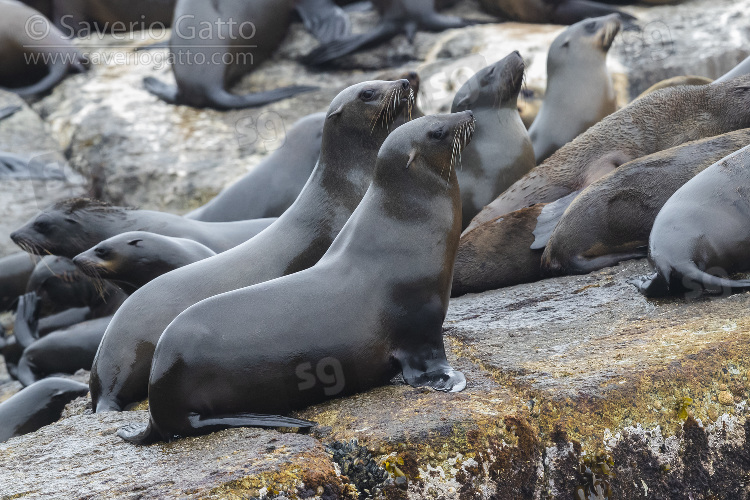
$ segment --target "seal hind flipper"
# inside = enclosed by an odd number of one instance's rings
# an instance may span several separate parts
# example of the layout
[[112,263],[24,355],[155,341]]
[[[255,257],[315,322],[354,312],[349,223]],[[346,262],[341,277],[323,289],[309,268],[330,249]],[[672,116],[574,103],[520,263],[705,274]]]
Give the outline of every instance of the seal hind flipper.
[[306,29],[322,43],[328,43],[348,36],[351,32],[351,25],[348,14],[341,8],[330,0],[300,0],[296,5],[296,9],[301,18]]
[[14,333],[17,343],[26,349],[38,339],[38,310],[40,305],[39,296],[33,291],[19,297],[18,301],[17,314],[14,326]]
[[148,445],[162,440],[162,438],[151,423],[146,424],[133,424],[124,426],[117,431],[117,435],[125,441],[140,445]]
[[10,106],[0,109],[0,121],[5,119],[13,115],[22,109],[22,107],[21,106],[13,105],[15,106]]
[[17,379],[25,388],[42,379],[35,371],[27,356],[22,355],[17,366]]
[[636,17],[611,7],[606,6],[587,0],[567,0],[557,7],[553,16],[553,22],[563,24],[574,24],[588,18],[604,16],[612,14],[618,14],[623,22],[628,23],[632,23],[638,19]]
[[387,39],[399,33],[399,29],[397,25],[389,22],[383,22],[371,32],[351,36],[325,44],[321,45],[302,58],[302,62],[307,65],[316,66],[325,64],[359,50]]
[[580,193],[580,189],[554,202],[547,204],[542,210],[537,219],[537,225],[533,232],[535,239],[530,248],[533,250],[539,250],[545,248],[556,227],[558,222],[568,207]]
[[146,90],[160,99],[170,104],[177,104],[178,98],[178,88],[173,85],[169,85],[153,77],[146,77],[143,81],[143,85]]
[[410,355],[406,357],[402,356],[397,357],[402,369],[401,375],[406,383],[414,387],[429,387],[442,392],[460,392],[466,387],[466,379],[462,372],[454,370],[448,363],[444,354],[440,355],[433,354],[431,359],[424,359],[425,353],[419,356]]
[[203,433],[208,433],[230,428],[243,427],[284,428],[308,428],[316,426],[316,423],[304,420],[278,415],[271,415],[251,413],[235,413],[231,414],[205,417],[196,414],[192,414],[187,418],[193,429],[199,430]]
[[643,295],[650,298],[663,297],[669,295],[669,287],[667,281],[662,276],[657,273],[652,273],[652,274],[628,281],[635,286],[639,291]]
[[262,106],[268,104],[289,98],[301,93],[309,92],[319,90],[319,87],[309,86],[289,86],[268,91],[239,95],[233,94],[223,89],[215,88],[206,94],[207,106],[219,110],[239,109]]
[[54,57],[53,62],[48,65],[48,74],[41,80],[35,84],[24,87],[10,89],[1,87],[0,89],[15,93],[22,97],[29,97],[47,93],[66,77],[69,69],[68,63],[64,61],[62,57]]

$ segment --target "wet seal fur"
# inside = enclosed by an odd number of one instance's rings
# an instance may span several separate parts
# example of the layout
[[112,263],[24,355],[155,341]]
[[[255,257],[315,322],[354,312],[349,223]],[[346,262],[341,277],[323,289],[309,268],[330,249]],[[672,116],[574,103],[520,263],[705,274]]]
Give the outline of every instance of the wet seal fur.
[[[457,179],[453,172],[462,149],[470,139],[474,125],[471,111],[457,114],[424,117],[399,127],[385,142],[379,153],[373,184],[324,257],[312,269],[204,300],[179,315],[164,332],[155,351],[149,386],[149,425],[120,429],[122,439],[143,444],[240,426],[310,426],[307,422],[275,417],[334,397],[357,393],[388,382],[399,374],[412,386],[426,386],[443,391],[461,391],[467,380],[447,363],[441,330],[448,306],[453,264],[461,230],[461,203]],[[220,347],[215,344],[214,330],[223,332]],[[222,381],[220,389],[210,381]],[[333,378],[324,368],[333,368]]]
[[250,239],[264,230],[276,220],[272,218],[216,223],[198,221],[167,213],[113,206],[105,202],[82,198],[74,198],[55,203],[30,220],[26,225],[11,234],[11,238],[18,246],[32,254],[43,255],[49,254],[61,256],[71,259],[109,238],[125,232],[137,230],[197,241],[218,253],[234,247]]
[[[750,289],[750,279],[738,280],[728,279],[730,274],[750,270],[750,146],[746,146],[704,170],[684,185],[670,198],[656,217],[649,241],[649,260],[656,273],[637,284],[644,295],[654,297],[685,292],[689,295],[712,294],[722,294]],[[723,273],[724,278],[713,273]]]
[[279,216],[292,205],[310,176],[319,158],[326,113],[322,112],[309,115],[296,122],[285,137],[282,147],[272,153],[248,173],[236,182],[223,190],[211,201],[184,217],[207,222],[225,222]]
[[457,92],[450,112],[473,111],[477,122],[477,134],[462,154],[462,169],[457,172],[463,205],[463,227],[467,226],[473,217],[488,203],[536,166],[533,149],[528,133],[518,111],[518,96],[523,83],[525,64],[520,54],[516,51],[492,65],[486,67],[475,74]]
[[537,248],[545,248],[541,264],[544,275],[584,274],[617,264],[623,260],[646,257],[649,238],[656,217],[669,198],[682,186],[696,175],[726,156],[750,143],[750,128],[692,142],[635,160],[624,165],[616,171],[594,183],[578,195],[556,224],[548,242],[541,241]]
[[[70,72],[85,72],[85,62],[82,53],[56,28],[39,12],[15,0],[0,0],[0,9],[4,13],[0,22],[0,30],[3,34],[3,39],[0,43],[0,58],[3,62],[2,73],[0,77],[0,89],[13,92],[23,97],[29,97],[47,93],[64,79]],[[28,64],[27,55],[37,55],[41,61],[49,61],[45,64]],[[33,26],[33,33],[27,33]]]
[[184,310],[206,298],[266,281],[306,269],[318,262],[360,202],[371,182],[378,150],[388,135],[390,126],[398,115],[409,107],[411,93],[408,80],[394,82],[364,82],[345,89],[332,101],[327,115],[320,159],[307,184],[295,202],[274,224],[255,238],[231,250],[161,276],[134,293],[115,316],[104,337],[92,369],[91,379],[92,399],[96,411],[116,411],[146,398],[153,351],[164,329]]
[[547,64],[547,86],[543,104],[529,131],[537,163],[541,163],[561,147],[616,110],[616,97],[611,76],[608,71],[606,61],[608,52],[621,27],[620,18],[616,13],[608,16],[584,20],[569,27],[553,41],[548,53]]
[[155,278],[179,268],[216,255],[211,249],[193,240],[169,237],[151,233],[136,231],[121,234],[100,243],[93,248],[80,254],[73,259],[74,264],[84,273],[96,279],[103,279],[114,283],[127,293],[131,294]]
[[634,159],[671,148],[687,142],[750,127],[750,75],[715,85],[669,88],[654,93],[637,100],[605,118],[559,150],[543,163],[517,182],[481,211],[472,221],[467,231],[507,213],[539,203],[553,202],[585,187]]
[[75,381],[62,378],[47,378],[24,389],[6,401],[0,404],[0,442],[4,442],[14,437],[30,433],[55,422],[59,419],[66,405],[75,399],[84,396],[88,393],[88,387],[84,384]]
[[[281,43],[291,22],[295,0],[216,0],[209,2],[202,0],[178,0],[175,10],[175,19],[181,19],[180,27],[173,28],[169,46],[176,86],[168,85],[152,77],[144,78],[144,88],[167,103],[222,110],[257,107],[317,89],[310,86],[291,86],[268,91],[239,95],[233,94],[227,90],[243,76],[257,69],[262,62],[268,60]],[[206,22],[215,27],[211,37],[189,35],[200,31]],[[227,30],[216,29],[221,23]]]

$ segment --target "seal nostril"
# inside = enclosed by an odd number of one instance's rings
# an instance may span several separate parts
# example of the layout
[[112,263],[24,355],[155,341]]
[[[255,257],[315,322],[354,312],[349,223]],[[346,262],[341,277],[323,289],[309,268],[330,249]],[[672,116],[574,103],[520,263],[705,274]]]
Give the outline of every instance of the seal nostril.
[[408,80],[404,79],[405,80],[401,80],[402,86],[403,89],[405,90],[409,88],[410,86],[410,84]]
[[414,80],[415,80],[418,78],[418,74],[415,72],[413,71],[408,73],[408,78]]

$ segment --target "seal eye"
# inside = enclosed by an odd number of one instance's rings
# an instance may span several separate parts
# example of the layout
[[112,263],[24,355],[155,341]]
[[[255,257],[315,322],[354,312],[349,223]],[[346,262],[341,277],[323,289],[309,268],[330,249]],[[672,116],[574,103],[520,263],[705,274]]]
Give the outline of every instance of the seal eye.
[[375,91],[371,89],[370,89],[363,91],[360,96],[363,101],[367,101],[372,100],[375,95]]
[[104,259],[108,257],[110,253],[109,249],[105,247],[97,247],[94,249],[94,253],[99,259]]
[[597,23],[595,22],[590,22],[585,25],[585,30],[589,33],[593,33],[596,31]]
[[77,224],[79,223],[75,220],[71,218],[67,218],[66,217],[65,222],[72,224]]
[[135,239],[128,242],[128,245],[137,247],[141,247],[140,242],[141,244],[143,240],[139,239]]
[[49,232],[51,229],[51,224],[47,221],[35,221],[33,226],[35,231],[36,231],[43,234]]
[[440,128],[442,129],[435,130],[430,132],[429,135],[432,139],[438,140],[442,139],[445,135],[444,129]]

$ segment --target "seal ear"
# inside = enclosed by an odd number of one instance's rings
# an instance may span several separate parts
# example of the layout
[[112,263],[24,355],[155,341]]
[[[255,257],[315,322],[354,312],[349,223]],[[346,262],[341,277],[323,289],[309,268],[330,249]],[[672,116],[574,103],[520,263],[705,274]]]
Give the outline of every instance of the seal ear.
[[342,104],[339,108],[330,113],[329,114],[326,118],[327,119],[333,118],[335,116],[339,115],[343,112],[344,108],[344,104]]
[[417,156],[417,152],[416,148],[411,151],[411,152],[407,163],[405,169],[409,169],[415,160]]

